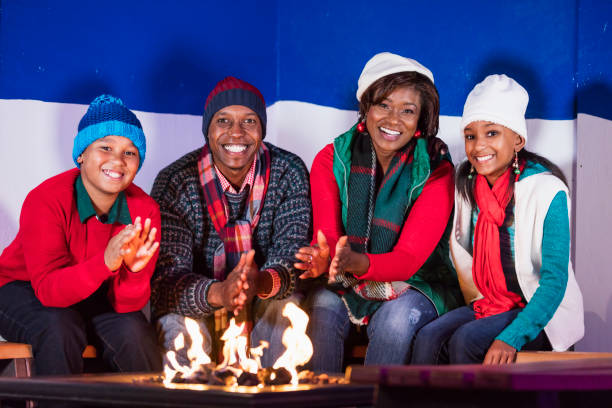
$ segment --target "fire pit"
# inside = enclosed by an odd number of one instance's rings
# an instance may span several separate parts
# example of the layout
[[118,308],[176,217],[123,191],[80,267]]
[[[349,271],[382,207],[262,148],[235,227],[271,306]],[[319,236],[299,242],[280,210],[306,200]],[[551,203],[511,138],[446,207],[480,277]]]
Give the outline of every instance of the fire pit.
[[[248,348],[248,333],[244,332],[245,323],[238,325],[233,317],[221,338],[224,343],[222,351],[223,359],[220,364],[214,364],[204,350],[204,340],[196,321],[185,317],[185,325],[192,346],[186,349],[185,336],[181,333],[174,340],[174,349],[166,353],[166,363],[162,379],[163,384],[167,386],[178,383],[237,386],[259,386],[291,384],[295,385],[307,383],[312,384],[343,383],[343,378],[331,378],[325,374],[317,375],[305,370],[298,373],[298,369],[309,361],[313,353],[313,346],[305,331],[309,320],[306,313],[293,303],[287,303],[281,313],[290,320],[290,325],[283,334],[282,342],[286,349],[272,367],[262,368],[261,358],[269,344],[263,340],[257,347]],[[176,351],[185,350],[190,365],[183,365],[178,362]]]
[[[223,361],[217,366],[203,350],[203,337],[196,322],[186,318],[186,326],[191,344],[186,352],[190,365],[182,365],[177,360],[176,351],[169,351],[166,355],[167,363],[162,374],[112,374],[59,377],[45,377],[26,379],[0,378],[0,398],[24,400],[59,400],[74,406],[187,407],[223,406],[228,407],[328,407],[373,405],[374,385],[348,385],[343,377],[318,375],[306,370],[299,371],[299,367],[307,363],[312,355],[312,344],[305,333],[309,317],[294,304],[288,303],[282,312],[292,324],[283,334],[282,341],[286,349],[272,367],[261,368],[260,359],[268,345],[264,343],[257,347],[248,349],[243,325],[238,325],[233,319],[221,339],[225,342],[223,346]],[[184,350],[186,342],[183,334],[175,339],[175,350]]]
[[220,386],[197,384],[173,384],[164,386],[162,382],[156,382],[151,374],[105,374],[62,377],[45,377],[26,379],[0,378],[0,399],[47,401],[51,400],[60,401],[77,406],[109,406],[142,407],[264,407],[322,407],[369,406],[373,405],[374,385],[315,385],[307,384],[255,387],[257,386]]

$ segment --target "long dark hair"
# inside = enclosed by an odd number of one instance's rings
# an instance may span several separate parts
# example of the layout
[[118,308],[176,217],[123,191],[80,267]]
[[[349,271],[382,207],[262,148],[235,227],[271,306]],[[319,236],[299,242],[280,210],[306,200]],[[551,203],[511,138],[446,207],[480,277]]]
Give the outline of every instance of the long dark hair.
[[413,72],[399,72],[382,77],[373,82],[365,91],[361,97],[359,109],[359,122],[363,121],[367,113],[372,106],[380,103],[398,87],[406,87],[413,88],[420,93],[421,109],[417,127],[426,138],[433,138],[438,133],[439,125],[439,95],[437,89],[430,79],[421,73]]
[[[468,178],[471,168],[471,163],[467,159],[458,167],[456,174],[456,187],[463,198],[469,202],[472,207],[476,206],[474,191],[476,177]],[[555,176],[562,180],[565,185],[568,186],[567,180],[560,168],[549,160],[535,153],[523,149],[517,153],[521,162],[527,161],[541,165],[546,168]],[[509,193],[513,192],[515,180],[514,177],[510,177]]]

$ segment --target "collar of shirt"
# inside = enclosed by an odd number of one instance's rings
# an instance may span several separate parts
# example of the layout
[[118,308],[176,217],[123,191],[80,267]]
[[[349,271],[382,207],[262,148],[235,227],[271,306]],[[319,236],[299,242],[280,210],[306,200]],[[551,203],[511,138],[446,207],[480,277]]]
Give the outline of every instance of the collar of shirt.
[[239,191],[237,192],[231,184],[225,177],[217,167],[215,164],[215,170],[224,193],[229,191],[230,193],[235,194],[242,193],[246,186],[249,186],[249,188],[252,188],[254,181],[255,171],[257,159],[256,155],[252,164],[245,178]]
[[[124,192],[121,190],[108,214],[105,214],[97,218],[104,224],[112,224],[116,222],[120,223],[124,225],[128,225],[132,223],[131,215],[130,215],[126,197]],[[79,175],[75,182],[75,191],[78,214],[81,222],[84,223],[92,216],[96,216],[96,212],[82,180],[81,175]]]

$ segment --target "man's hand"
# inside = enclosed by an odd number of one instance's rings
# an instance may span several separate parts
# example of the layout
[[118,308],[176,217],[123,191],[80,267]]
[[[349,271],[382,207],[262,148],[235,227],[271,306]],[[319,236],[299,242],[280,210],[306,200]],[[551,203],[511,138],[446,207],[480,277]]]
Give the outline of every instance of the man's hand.
[[336,275],[348,272],[358,276],[365,274],[369,267],[369,258],[364,254],[353,251],[349,245],[347,236],[341,236],[337,243],[335,255],[331,262],[329,270],[329,282],[335,282]]
[[239,262],[233,270],[231,271],[223,282],[216,282],[211,285],[208,294],[208,303],[214,307],[222,307],[236,315],[247,302],[247,291],[249,287],[246,265],[248,254],[242,254]]
[[306,271],[299,276],[300,279],[315,278],[328,271],[330,260],[330,249],[325,236],[321,230],[318,230],[317,235],[317,246],[301,247],[295,255],[295,257],[302,262],[294,263],[294,267],[297,269]]
[[516,349],[511,346],[500,340],[494,340],[492,344],[489,348],[482,364],[488,365],[492,365],[507,364],[515,362],[516,353]]
[[142,225],[140,217],[136,217],[133,228],[134,234],[131,240],[130,240],[122,246],[123,261],[128,268],[133,272],[139,272],[146,266],[151,258],[159,247],[159,243],[155,242],[156,228],[151,228],[151,221],[148,217],[144,223],[144,229]]
[[264,275],[259,271],[258,267],[254,261],[255,251],[252,249],[246,253],[244,265],[242,267],[243,272],[246,278],[246,279],[243,285],[243,290],[246,295],[246,303],[251,301],[254,296],[258,294],[261,286],[261,275]]

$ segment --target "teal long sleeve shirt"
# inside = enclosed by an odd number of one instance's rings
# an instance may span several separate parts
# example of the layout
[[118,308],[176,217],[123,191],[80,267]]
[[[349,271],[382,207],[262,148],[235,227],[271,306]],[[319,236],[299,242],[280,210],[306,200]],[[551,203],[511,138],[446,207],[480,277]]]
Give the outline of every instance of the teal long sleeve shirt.
[[525,307],[517,316],[496,338],[519,350],[527,343],[536,338],[553,316],[564,296],[568,278],[568,268],[570,248],[570,230],[567,197],[564,192],[559,192],[552,201],[548,210],[543,227],[542,250],[542,265],[540,271],[539,287]]

